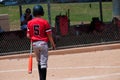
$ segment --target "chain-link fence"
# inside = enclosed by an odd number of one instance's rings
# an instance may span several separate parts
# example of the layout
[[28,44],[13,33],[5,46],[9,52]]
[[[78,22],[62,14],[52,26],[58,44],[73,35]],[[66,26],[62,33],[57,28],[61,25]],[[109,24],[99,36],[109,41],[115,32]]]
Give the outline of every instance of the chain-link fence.
[[26,32],[22,31],[9,31],[11,32],[6,32],[0,33],[0,51],[1,55],[5,55],[1,53],[6,53],[10,52],[14,53],[20,51],[28,50],[29,48],[30,42],[29,44],[29,39],[26,38]]
[[[120,42],[120,21],[115,19],[114,18],[112,22],[112,8],[111,3],[102,3],[104,4],[103,9],[103,13],[104,11],[107,12],[103,14],[103,21],[102,23],[99,19],[99,4],[97,3],[66,3],[68,4],[62,3],[64,4],[51,4],[51,19],[52,25],[51,23],[53,34],[53,35],[57,48],[57,49],[73,47],[87,46],[90,45],[104,44],[109,43]],[[20,28],[19,13],[18,13],[19,11],[17,6],[12,6],[8,7],[1,7],[0,15],[1,14],[9,12],[8,13],[10,21],[10,27],[11,31],[4,32],[0,33],[0,55],[14,54],[23,52],[27,52],[30,48],[30,42],[28,38],[26,36],[26,32],[24,31],[19,30]],[[23,8],[24,11],[27,7],[33,8],[33,5],[24,5]],[[42,4],[43,8],[44,6],[45,14],[46,12],[47,14],[47,9],[46,4]],[[44,19],[45,17],[47,20],[47,15],[46,13]],[[49,47],[50,48],[51,48],[50,44]],[[17,14],[14,14],[15,13]]]
[[[53,32],[54,33],[53,36],[56,43],[57,49],[63,48],[74,47],[82,46],[101,44],[117,42],[120,42],[120,34],[119,27],[115,26],[111,23],[106,23],[102,26],[105,28],[101,30],[103,31],[99,31],[101,32],[95,30],[95,29],[91,32],[89,32],[89,27],[90,27],[89,23],[87,26],[87,24],[83,25],[71,26],[70,27],[67,32],[62,30],[64,28],[60,29],[60,34],[57,34]],[[24,51],[28,51],[30,48],[30,42],[28,38],[27,40],[26,33],[25,31],[9,31],[11,32],[6,32],[0,33],[0,55],[2,55],[17,53],[20,51],[22,52]],[[56,31],[56,28],[52,29]],[[60,25],[59,27],[61,27]],[[116,29],[117,27],[117,31]],[[63,24],[62,25],[63,27]],[[66,34],[63,34],[64,33]],[[50,49],[50,46],[49,47]]]

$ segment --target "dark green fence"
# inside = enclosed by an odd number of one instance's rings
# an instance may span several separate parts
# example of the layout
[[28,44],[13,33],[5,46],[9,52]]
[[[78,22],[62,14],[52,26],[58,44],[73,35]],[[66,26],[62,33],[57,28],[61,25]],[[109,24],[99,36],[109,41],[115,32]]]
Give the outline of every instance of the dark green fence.
[[[89,33],[90,24],[78,25],[70,26],[69,30],[67,34],[63,36],[61,34],[57,35],[56,32],[56,28],[53,28],[53,36],[56,43],[57,49],[65,48],[76,47],[92,45],[104,44],[109,43],[120,42],[120,31],[119,31],[120,29],[118,25],[111,23],[104,23],[104,28],[103,30],[99,32],[99,31],[94,30],[90,32]],[[20,31],[16,31],[4,32],[0,33],[0,55],[16,54],[17,53],[28,52],[30,48],[30,42],[28,38],[27,40],[26,33],[25,31],[18,30]],[[50,49],[50,44],[49,47]]]

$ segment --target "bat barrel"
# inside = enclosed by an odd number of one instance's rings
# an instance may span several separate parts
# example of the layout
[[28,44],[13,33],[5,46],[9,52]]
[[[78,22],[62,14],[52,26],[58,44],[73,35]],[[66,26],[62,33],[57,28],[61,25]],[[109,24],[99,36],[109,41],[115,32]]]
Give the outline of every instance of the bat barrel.
[[32,72],[32,55],[30,55],[29,60],[28,71],[29,74],[33,73]]

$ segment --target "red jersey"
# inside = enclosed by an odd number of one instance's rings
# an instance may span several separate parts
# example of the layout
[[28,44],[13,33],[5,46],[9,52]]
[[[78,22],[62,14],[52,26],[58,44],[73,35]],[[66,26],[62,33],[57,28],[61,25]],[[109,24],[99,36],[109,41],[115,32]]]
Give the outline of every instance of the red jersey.
[[47,34],[51,34],[51,29],[49,24],[47,20],[40,18],[36,18],[32,19],[30,22],[29,20],[27,27],[28,25],[27,31],[27,35],[28,33],[30,35],[30,39],[34,42],[35,41],[41,41],[39,40],[43,41],[48,42],[48,38]]

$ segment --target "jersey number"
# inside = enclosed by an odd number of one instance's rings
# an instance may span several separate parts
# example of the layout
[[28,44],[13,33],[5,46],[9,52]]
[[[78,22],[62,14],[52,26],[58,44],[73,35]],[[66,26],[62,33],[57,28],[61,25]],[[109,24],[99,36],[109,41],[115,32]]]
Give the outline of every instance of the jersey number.
[[34,25],[34,35],[39,35],[40,33],[39,27],[41,26],[38,25]]

